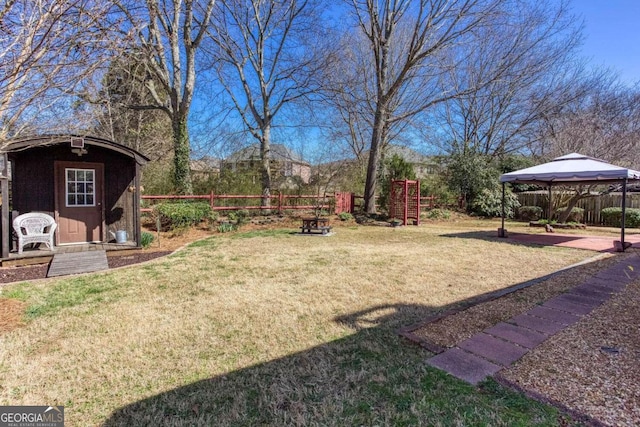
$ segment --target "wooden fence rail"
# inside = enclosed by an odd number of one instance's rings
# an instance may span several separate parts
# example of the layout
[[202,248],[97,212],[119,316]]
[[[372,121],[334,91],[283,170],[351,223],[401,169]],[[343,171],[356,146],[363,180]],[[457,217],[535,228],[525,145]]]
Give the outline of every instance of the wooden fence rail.
[[[335,203],[331,203],[335,196],[303,195],[291,195],[279,194],[270,196],[271,206],[265,206],[260,203],[263,198],[263,195],[220,195],[212,193],[205,195],[144,195],[140,197],[146,201],[181,200],[207,200],[212,210],[218,211],[229,210],[276,210],[280,212],[287,210],[330,209]],[[232,204],[226,201],[235,201],[245,201],[258,200],[258,204],[241,202],[236,204]],[[151,212],[153,208],[145,207],[140,209],[143,212]],[[300,203],[302,201],[307,203]]]
[[[274,210],[280,212],[287,210],[314,210],[318,209],[332,211],[336,214],[344,212],[353,213],[361,207],[363,198],[352,193],[339,193],[324,195],[294,195],[278,194],[270,196],[271,206],[261,206],[262,195],[220,195],[212,193],[204,195],[141,195],[146,207],[141,207],[141,212],[150,212],[154,209],[148,206],[160,201],[175,200],[207,200],[212,210],[218,211],[233,210]],[[437,206],[437,196],[420,197],[420,209],[432,209]],[[259,203],[246,203],[256,199]],[[233,204],[233,200],[239,203]]]
[[[604,223],[601,215],[602,209],[610,207],[621,207],[622,201],[622,192],[614,192],[608,194],[600,195],[580,200],[576,206],[585,210],[584,211],[583,223],[594,225],[600,225]],[[517,196],[521,206],[538,206],[542,208],[545,213],[545,218],[548,211],[548,195],[547,191],[528,192],[518,193]],[[640,208],[640,193],[627,193],[626,204],[626,208]]]

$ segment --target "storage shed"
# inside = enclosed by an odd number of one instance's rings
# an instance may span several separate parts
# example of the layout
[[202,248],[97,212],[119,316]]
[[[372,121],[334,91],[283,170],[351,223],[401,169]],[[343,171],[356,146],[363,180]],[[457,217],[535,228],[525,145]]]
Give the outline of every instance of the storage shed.
[[118,236],[126,236],[126,244],[130,247],[139,247],[141,240],[140,209],[140,180],[141,168],[149,159],[135,150],[109,140],[91,136],[69,135],[46,135],[9,140],[0,153],[0,173],[2,204],[2,220],[1,237],[2,259],[6,259],[13,248],[11,222],[17,215],[32,212],[46,213],[54,217],[57,224],[55,235],[55,246],[94,243],[110,243],[119,230]]

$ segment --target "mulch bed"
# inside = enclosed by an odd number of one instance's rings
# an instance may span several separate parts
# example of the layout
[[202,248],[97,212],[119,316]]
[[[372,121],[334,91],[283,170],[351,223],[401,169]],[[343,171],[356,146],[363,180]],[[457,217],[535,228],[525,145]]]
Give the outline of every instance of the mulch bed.
[[[0,268],[0,283],[6,283],[26,281],[46,278],[48,268],[48,264],[41,264],[32,266],[10,267]],[[172,251],[140,251],[125,255],[111,256],[108,257],[109,268],[116,268],[148,261],[172,253]]]

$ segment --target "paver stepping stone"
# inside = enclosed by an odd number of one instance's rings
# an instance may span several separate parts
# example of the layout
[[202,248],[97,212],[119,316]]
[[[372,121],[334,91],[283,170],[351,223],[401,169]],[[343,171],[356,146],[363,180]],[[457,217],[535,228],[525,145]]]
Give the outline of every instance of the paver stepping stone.
[[502,366],[509,366],[528,352],[527,348],[508,342],[485,333],[479,333],[460,343],[458,347],[485,358]]
[[576,302],[575,299],[577,296],[564,294],[553,298],[545,302],[542,306],[554,308],[560,310],[579,315],[585,315],[589,313],[597,306],[602,303],[592,300],[590,300],[594,302],[590,305],[585,304]]
[[616,281],[608,280],[600,278],[592,277],[582,284],[585,285],[594,285],[604,287],[608,289],[612,292],[616,292],[621,290],[627,286],[627,282]]
[[605,271],[602,271],[595,275],[594,278],[600,279],[608,281],[613,281],[627,283],[632,280],[632,275],[621,269],[617,270],[610,269]]
[[529,349],[533,348],[547,339],[547,336],[543,334],[530,329],[502,322],[494,326],[484,331],[484,332],[520,345]]
[[538,306],[524,313],[529,315],[539,317],[557,322],[567,326],[575,323],[580,320],[580,316],[563,311],[544,306]]
[[578,290],[584,290],[605,295],[608,299],[615,291],[609,287],[593,283],[594,282],[586,282],[576,287],[571,291]]
[[592,299],[600,302],[601,303],[608,300],[612,294],[603,293],[594,290],[586,288],[576,287],[567,292],[570,294],[576,295]]
[[598,298],[595,298],[577,294],[570,292],[557,296],[560,300],[583,305],[594,308],[598,306],[602,303],[602,300]]
[[549,319],[540,318],[535,316],[530,316],[526,314],[523,314],[518,316],[514,317],[507,322],[509,323],[513,323],[517,325],[525,327],[549,335],[554,334],[561,330],[565,328],[566,325]]
[[580,285],[533,308],[524,313],[476,334],[454,347],[427,360],[428,364],[474,385],[488,376],[493,375],[501,369],[511,364],[552,335],[575,323],[609,298],[613,294],[623,289],[632,280],[640,277],[640,257],[633,257],[597,274]]
[[427,360],[428,364],[434,367],[442,370],[458,378],[475,385],[476,384],[487,377],[492,375],[499,371],[502,367],[487,360],[458,348],[452,348]]

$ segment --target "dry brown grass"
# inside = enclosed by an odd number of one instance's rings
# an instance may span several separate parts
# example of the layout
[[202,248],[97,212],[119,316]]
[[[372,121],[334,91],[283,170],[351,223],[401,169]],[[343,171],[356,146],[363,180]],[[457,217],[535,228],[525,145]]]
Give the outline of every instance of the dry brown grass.
[[[528,247],[489,237],[497,222],[466,222],[398,228],[342,227],[332,237],[309,237],[269,232],[240,235],[220,235],[197,244],[169,258],[141,266],[76,278],[45,281],[19,287],[31,307],[48,307],[24,327],[0,336],[0,404],[65,404],[69,426],[102,424],[113,412],[134,402],[164,393],[211,378],[217,378],[209,400],[224,398],[224,378],[234,373],[234,402],[225,401],[223,414],[215,416],[218,424],[246,422],[252,415],[250,386],[242,386],[258,364],[270,364],[269,376],[283,377],[277,390],[264,385],[273,395],[269,402],[276,406],[261,408],[277,420],[298,423],[330,417],[358,397],[337,388],[324,392],[322,408],[305,403],[305,395],[293,402],[272,397],[296,395],[301,375],[289,377],[295,369],[280,360],[298,360],[302,351],[313,355],[312,375],[326,375],[327,384],[346,384],[343,374],[352,382],[359,380],[357,370],[337,371],[330,345],[369,328],[383,328],[385,340],[392,340],[393,330],[452,307],[472,297],[544,275],[593,255],[589,252],[569,249]],[[161,414],[163,405],[180,407],[181,402],[152,403]],[[387,344],[367,340],[370,353]],[[202,407],[184,409],[191,415],[201,416]],[[86,293],[71,302],[65,301],[81,290]],[[56,306],[48,305],[55,289]],[[384,383],[385,375],[381,372],[374,377]],[[383,416],[370,421],[385,424]],[[409,351],[399,346],[398,354]],[[328,424],[341,424],[337,418]]]

